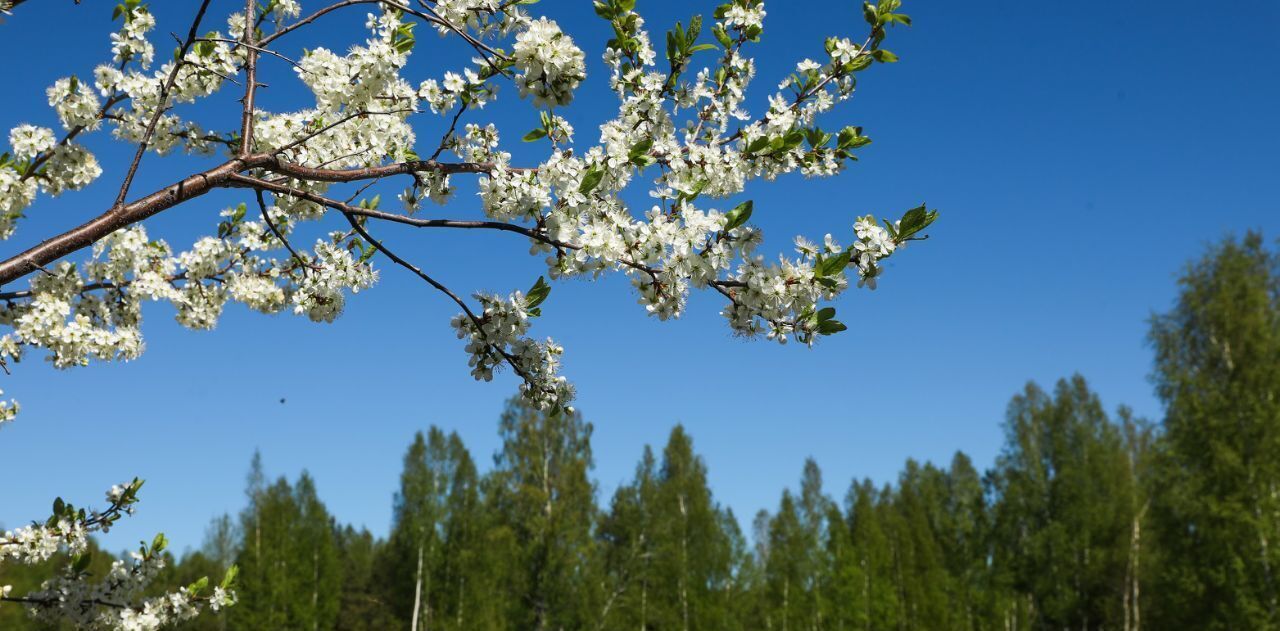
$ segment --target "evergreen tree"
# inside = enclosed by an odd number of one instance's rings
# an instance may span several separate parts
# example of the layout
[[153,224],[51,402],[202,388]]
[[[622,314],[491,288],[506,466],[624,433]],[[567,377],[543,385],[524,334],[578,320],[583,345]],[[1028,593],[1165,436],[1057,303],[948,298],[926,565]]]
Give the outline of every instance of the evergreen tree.
[[943,474],[931,465],[919,465],[915,460],[908,460],[899,480],[898,488],[893,500],[894,525],[891,538],[896,555],[895,569],[902,601],[905,626],[914,629],[951,629],[952,603],[948,602],[949,581],[943,559],[942,540],[938,533],[946,495]]
[[946,495],[939,512],[940,522],[937,533],[949,579],[948,594],[948,606],[953,621],[949,628],[968,631],[998,627],[992,616],[995,609],[988,597],[991,587],[988,581],[989,522],[981,476],[965,453],[957,452],[953,458],[946,476]]
[[1164,432],[1167,443],[1160,462],[1154,523],[1162,552],[1158,593],[1158,625],[1206,629],[1274,629],[1280,627],[1278,607],[1280,554],[1280,395],[1280,257],[1266,249],[1261,236],[1250,232],[1242,241],[1227,240],[1190,265],[1179,281],[1180,293],[1172,311],[1153,319],[1150,336],[1156,355],[1154,381],[1166,408]]
[[501,612],[495,605],[493,595],[499,584],[494,578],[493,568],[501,566],[506,560],[495,556],[486,543],[484,506],[480,491],[480,479],[473,459],[458,435],[451,432],[447,439],[447,451],[451,469],[451,482],[445,508],[443,559],[434,582],[439,586],[439,610],[441,614],[437,628],[457,630],[496,628],[499,624]]

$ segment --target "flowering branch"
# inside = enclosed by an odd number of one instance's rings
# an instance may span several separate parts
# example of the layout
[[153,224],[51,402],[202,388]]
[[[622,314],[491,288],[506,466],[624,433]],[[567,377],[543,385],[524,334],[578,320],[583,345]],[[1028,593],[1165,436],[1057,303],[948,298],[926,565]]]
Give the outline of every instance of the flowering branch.
[[[557,112],[570,105],[586,74],[585,55],[554,21],[527,14],[526,3],[467,0],[409,3],[402,0],[342,0],[303,16],[298,0],[277,0],[228,16],[226,32],[197,35],[208,3],[202,3],[172,62],[148,73],[155,52],[147,37],[156,22],[139,0],[125,0],[116,10],[124,25],[112,38],[113,61],[96,69],[92,86],[71,77],[56,82],[48,97],[68,133],[59,141],[49,129],[23,124],[9,133],[13,153],[0,159],[0,233],[7,237],[38,194],[78,190],[101,174],[101,166],[75,139],[104,125],[137,148],[116,202],[98,217],[0,261],[0,285],[31,276],[29,288],[1,292],[0,324],[13,330],[0,338],[0,366],[17,362],[29,349],[46,349],[55,367],[81,365],[92,359],[129,359],[140,353],[140,301],[171,300],[184,325],[211,328],[228,300],[271,314],[287,308],[321,322],[338,317],[348,296],[372,286],[379,254],[423,279],[463,309],[452,325],[466,343],[473,375],[483,380],[507,364],[537,404],[556,409],[570,405],[573,390],[558,373],[561,348],[550,340],[536,341],[527,335],[551,288],[542,278],[526,292],[475,295],[475,308],[370,234],[368,219],[429,229],[494,230],[526,237],[552,279],[619,272],[628,275],[648,313],[663,319],[681,316],[692,289],[711,289],[728,299],[722,313],[737,334],[808,344],[846,329],[827,304],[852,285],[874,288],[889,256],[921,237],[937,213],[919,205],[893,221],[857,215],[848,246],[828,234],[817,244],[797,238],[795,255],[765,261],[751,201],[717,209],[717,201],[741,194],[748,181],[798,172],[810,177],[837,175],[869,140],[856,125],[825,131],[818,119],[852,96],[857,73],[898,58],[882,46],[889,26],[910,24],[896,0],[864,5],[870,34],[858,40],[827,38],[822,61],[801,60],[758,118],[748,114],[743,101],[756,67],[746,52],[764,30],[762,0],[730,0],[715,8],[708,42],[700,15],[668,32],[663,66],[633,0],[602,0],[593,5],[616,33],[602,55],[620,106],[591,147],[574,146],[574,129]],[[216,189],[251,189],[259,220],[247,217],[244,203],[224,211],[215,232],[179,252],[145,234],[144,221]],[[536,164],[515,166],[495,127],[462,120],[493,100],[505,79],[537,109],[541,125],[523,136],[526,142],[550,141],[549,155]],[[369,5],[369,40],[344,54],[317,47],[294,60],[272,48],[277,39],[354,5]],[[125,200],[142,155],[180,148],[199,154],[227,151],[221,163],[131,202]],[[459,38],[479,55],[470,65],[412,85],[402,76],[422,25]],[[275,114],[258,107],[262,54],[281,57],[315,98],[315,107]],[[243,74],[239,129],[210,132],[180,117],[174,106],[205,98]],[[441,219],[414,216],[425,202],[447,203],[453,196],[452,176],[476,176],[484,218]],[[292,231],[301,223],[321,221],[336,210],[348,226],[305,248]],[[426,161],[417,153],[414,121],[428,112],[447,117]],[[368,190],[407,175],[398,213],[380,209],[381,195],[361,199]],[[646,177],[654,207],[634,209],[623,201],[623,190]],[[698,70],[700,54],[718,50],[716,63]],[[78,266],[65,257],[92,248],[92,258]]]

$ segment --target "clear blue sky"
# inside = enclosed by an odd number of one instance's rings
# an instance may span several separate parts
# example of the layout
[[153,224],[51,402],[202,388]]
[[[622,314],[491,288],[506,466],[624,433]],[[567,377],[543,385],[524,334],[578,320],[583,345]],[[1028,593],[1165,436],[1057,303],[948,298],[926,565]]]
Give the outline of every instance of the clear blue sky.
[[[1209,242],[1253,227],[1280,237],[1280,82],[1280,3],[1245,0],[1220,13],[1188,0],[1154,0],[1108,5],[1011,1],[968,3],[908,0],[915,27],[896,30],[887,44],[903,61],[864,74],[857,97],[828,119],[827,127],[859,123],[875,141],[843,177],[812,181],[794,177],[748,189],[771,250],[788,248],[793,235],[847,234],[857,213],[896,214],[924,200],[943,212],[929,240],[895,256],[878,292],[851,291],[837,305],[851,329],[810,349],[731,338],[714,296],[696,296],[684,320],[663,323],[646,317],[624,279],[557,283],[535,332],[564,342],[567,374],[580,388],[579,406],[595,427],[596,474],[603,498],[630,475],[645,443],[662,444],[673,423],[685,423],[708,464],[714,493],[746,522],[757,509],[772,508],[810,455],[823,467],[828,493],[841,498],[853,477],[892,481],[906,458],[946,462],[957,449],[989,467],[999,448],[1005,402],[1030,379],[1047,385],[1078,370],[1112,408],[1123,403],[1154,419],[1161,413],[1147,380],[1152,357],[1144,341],[1148,316],[1171,305],[1176,273]],[[459,432],[485,468],[497,446],[496,417],[516,382],[506,375],[487,385],[470,380],[464,351],[447,325],[456,308],[397,268],[385,267],[380,286],[350,302],[346,316],[330,326],[288,315],[267,318],[233,305],[215,332],[183,331],[161,304],[146,310],[148,351],[140,361],[59,372],[33,357],[0,383],[25,406],[19,421],[0,432],[0,522],[11,526],[45,514],[56,493],[76,503],[98,502],[109,484],[137,475],[148,479],[139,513],[106,539],[113,549],[164,530],[178,549],[198,545],[209,517],[243,507],[243,477],[254,449],[261,449],[269,475],[311,473],[336,518],[386,533],[402,455],[413,433],[434,423]],[[0,28],[9,61],[0,72],[5,87],[0,128],[26,122],[57,126],[42,90],[72,71],[85,78],[108,53],[110,1],[33,0]],[[523,241],[500,235],[432,235],[385,229],[384,236],[459,291],[524,289],[540,274]],[[820,57],[822,35],[864,32],[855,2],[770,2],[752,111],[800,56]],[[108,173],[87,191],[37,203],[2,255],[99,213],[114,195],[127,149],[100,133],[88,143],[103,157]],[[579,2],[545,2],[532,8],[550,13],[588,52],[590,78],[568,116],[586,142],[612,106],[598,54],[608,29]],[[167,213],[148,227],[178,247],[190,242],[234,196],[211,196]],[[493,121],[514,141],[537,119],[507,88],[498,104],[472,120]],[[443,73],[429,61],[466,58],[453,42],[425,35],[406,75],[416,81]],[[147,158],[133,190],[146,192],[198,167],[197,160]],[[288,69],[268,61],[266,108],[299,107],[305,101]],[[656,32],[715,3],[641,0],[638,6]],[[314,32],[337,50],[356,40],[364,11],[332,15]],[[152,1],[167,55],[170,31],[185,32],[193,0]],[[228,93],[202,113],[229,129],[237,119]],[[449,215],[474,216],[479,203],[464,193]],[[286,51],[319,45],[311,36],[289,36]],[[225,16],[235,2],[218,0],[214,15]],[[531,147],[516,147],[517,159],[535,156]]]

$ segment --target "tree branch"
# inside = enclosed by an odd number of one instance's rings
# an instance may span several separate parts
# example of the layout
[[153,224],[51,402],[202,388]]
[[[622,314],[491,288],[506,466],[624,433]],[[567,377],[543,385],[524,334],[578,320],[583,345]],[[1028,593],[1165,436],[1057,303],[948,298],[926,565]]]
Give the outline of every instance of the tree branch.
[[255,44],[254,37],[255,29],[253,25],[255,11],[257,7],[257,0],[246,0],[245,27],[242,39],[247,51],[245,69],[246,79],[245,94],[242,100],[241,143],[239,155],[243,157],[249,155],[253,146],[253,122],[256,90],[258,86],[256,78],[259,49]]
[[[139,144],[116,199],[114,206],[119,207],[126,199],[133,179],[160,118],[166,109],[168,95],[176,82],[178,73],[183,66],[182,60],[198,36],[199,26],[206,12],[211,0],[203,0],[191,25],[187,38],[182,44],[178,53],[176,62],[158,96],[157,108],[152,117]],[[0,285],[5,281],[0,280]]]

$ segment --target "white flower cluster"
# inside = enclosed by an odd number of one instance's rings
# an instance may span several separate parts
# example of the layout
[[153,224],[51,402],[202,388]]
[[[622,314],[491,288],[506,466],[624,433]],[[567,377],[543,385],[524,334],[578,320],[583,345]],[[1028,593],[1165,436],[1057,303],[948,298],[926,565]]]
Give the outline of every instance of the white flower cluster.
[[[213,329],[229,299],[265,313],[276,313],[288,305],[317,321],[331,321],[342,311],[345,291],[357,292],[372,285],[378,276],[366,262],[358,261],[335,241],[318,241],[313,255],[306,260],[267,258],[260,254],[283,246],[263,222],[244,221],[244,206],[224,212],[223,236],[201,238],[188,250],[175,255],[164,241],[149,240],[144,228],[137,226],[119,231],[95,245],[93,259],[80,266],[65,262],[32,279],[30,300],[0,305],[0,323],[13,327],[13,332],[0,337],[0,360],[21,360],[26,346],[48,349],[50,362],[61,368],[84,365],[91,360],[128,360],[138,357],[144,349],[141,333],[141,303],[145,300],[166,300],[176,306],[178,322],[192,329]],[[282,211],[272,207],[268,212],[280,226],[287,219]]]
[[273,16],[278,26],[288,19],[300,17],[302,8],[301,5],[297,0],[273,0],[268,3],[269,11]]
[[527,17],[520,11],[519,5],[524,3],[507,0],[438,0],[433,3],[434,13],[443,21],[435,26],[442,36],[455,34],[459,30],[466,29],[481,37],[505,35],[526,21]]
[[52,129],[30,125],[20,125],[11,130],[9,136],[9,142],[12,149],[14,158],[18,160],[30,160],[53,148],[57,141]]
[[116,63],[124,64],[135,60],[139,62],[143,68],[149,67],[154,59],[154,48],[146,38],[147,33],[155,27],[155,19],[143,4],[127,10],[123,16],[125,23],[124,28],[120,32],[111,34],[112,50]]
[[[456,178],[478,173],[478,195],[487,221],[452,223],[454,227],[502,229],[526,235],[554,278],[621,272],[628,275],[645,310],[661,319],[680,317],[694,288],[716,291],[729,301],[723,313],[736,333],[806,343],[845,328],[823,304],[853,285],[874,288],[886,259],[934,219],[921,207],[896,224],[858,217],[848,248],[828,236],[820,246],[798,240],[797,255],[769,261],[758,251],[763,235],[748,223],[752,208],[748,201],[726,211],[722,200],[743,193],[749,181],[797,173],[814,177],[838,174],[868,140],[857,126],[823,131],[818,119],[853,94],[855,73],[894,56],[878,48],[895,1],[871,9],[872,36],[863,43],[837,36],[825,41],[826,59],[799,61],[757,119],[744,108],[746,91],[757,71],[746,47],[759,39],[766,13],[762,0],[729,0],[715,10],[714,44],[700,44],[701,25],[669,34],[666,64],[661,62],[630,0],[602,0],[594,5],[615,31],[603,55],[620,105],[591,147],[573,147],[574,128],[553,109],[568,104],[585,76],[584,54],[553,20],[526,16],[522,4],[501,0],[439,0],[422,9],[440,34],[464,40],[478,55],[468,66],[413,84],[401,76],[415,46],[413,12],[388,3],[364,20],[371,37],[344,53],[318,47],[305,52],[294,68],[316,103],[297,112],[252,112],[256,163],[246,172],[273,196],[264,221],[246,221],[244,205],[224,212],[217,231],[179,254],[134,226],[100,242],[89,262],[52,264],[33,277],[30,291],[5,293],[0,322],[14,330],[0,338],[0,361],[18,361],[28,347],[45,348],[56,366],[82,365],[92,359],[130,359],[141,353],[141,301],[172,301],[183,326],[212,329],[229,299],[269,314],[288,309],[326,323],[341,314],[347,298],[378,280],[370,261],[378,250],[357,230],[332,233],[307,252],[285,242],[300,224],[342,211],[352,218],[354,200],[390,173],[413,178],[398,198],[410,215],[428,199],[441,205],[452,199]],[[209,96],[244,66],[247,52],[235,41],[249,27],[242,13],[228,19],[228,35],[199,40],[183,59],[146,74],[147,34],[156,24],[144,8],[133,3],[122,31],[112,38],[116,61],[94,71],[95,91],[71,77],[49,89],[49,100],[69,134],[60,140],[47,128],[21,124],[8,134],[13,158],[0,162],[0,234],[5,235],[40,190],[51,194],[82,187],[102,173],[95,158],[70,138],[107,120],[117,138],[139,143],[157,110],[163,110],[149,148],[162,153],[177,147],[205,153],[220,145],[238,151],[237,132],[211,133],[173,113],[172,106]],[[487,380],[502,363],[511,364],[531,398],[549,407],[568,405],[573,390],[559,373],[560,346],[528,337],[535,305],[518,292],[506,298],[478,293],[479,313],[459,315],[452,324],[467,344],[474,376]],[[526,141],[550,140],[551,155],[535,167],[516,167],[495,126],[460,119],[495,98],[504,75],[540,110],[542,126],[523,136]],[[421,159],[410,119],[420,108],[451,117],[438,147]],[[269,0],[258,23],[274,18],[278,33],[302,11],[294,0]],[[644,178],[652,202],[636,207],[623,193],[630,184]],[[344,202],[322,197],[349,180],[361,187]],[[361,213],[387,218],[375,198],[360,202]],[[398,221],[434,227],[452,222],[402,218]],[[162,95],[161,87],[172,73],[174,90]],[[239,175],[233,186],[255,186]],[[440,158],[447,150],[464,164]]]
[[[500,86],[489,81],[492,71],[482,66],[479,71],[471,68],[464,68],[461,73],[446,71],[442,80],[428,79],[420,84],[417,94],[433,113],[442,114],[450,112],[461,99],[469,108],[481,109],[496,97]],[[481,64],[485,63],[483,59],[475,59],[474,63]]]
[[478,293],[473,296],[483,307],[483,312],[473,317],[469,314],[460,314],[452,319],[452,325],[456,330],[458,338],[468,340],[466,350],[470,355],[469,364],[476,379],[490,381],[495,370],[505,363],[510,363],[523,379],[521,391],[530,400],[544,407],[565,406],[573,399],[573,390],[567,379],[558,374],[563,349],[550,339],[540,342],[525,337],[530,327],[530,309],[525,295],[517,290],[505,299],[497,295]]
[[516,36],[512,58],[520,72],[514,79],[522,97],[533,95],[535,106],[552,108],[569,104],[572,100],[574,91],[585,76],[584,53],[560,29],[557,23],[544,17],[529,22],[525,30]]
[[[170,594],[138,600],[140,593],[164,566],[165,537],[158,535],[151,546],[142,546],[128,561],[116,560],[102,581],[94,582],[86,569],[89,559],[87,555],[88,537],[91,532],[106,532],[121,516],[132,513],[142,481],[137,479],[129,483],[114,486],[106,493],[110,507],[103,512],[79,510],[59,499],[54,504],[54,515],[44,524],[35,524],[3,533],[0,537],[0,565],[9,562],[32,564],[47,561],[60,552],[73,559],[56,577],[44,582],[40,589],[20,598],[36,619],[55,625],[68,622],[77,628],[109,631],[150,631],[194,617],[206,606],[214,610],[234,604],[235,596],[231,588],[237,574],[233,568],[209,595],[201,594],[209,582],[206,578]],[[12,586],[0,584],[0,601],[11,598]]]
[[318,241],[315,247],[317,269],[304,276],[295,294],[295,313],[308,315],[313,321],[330,322],[340,315],[345,303],[344,290],[350,290],[353,294],[372,286],[377,281],[377,273],[368,266],[355,260],[350,251],[339,247],[333,242]]
[[[20,406],[16,401],[10,400],[0,400],[0,427],[14,420],[20,411]],[[0,395],[3,395],[3,390],[0,390]]]
[[198,589],[189,587],[159,596],[139,600],[139,595],[165,566],[163,537],[158,537],[154,545],[131,553],[129,561],[116,560],[102,582],[90,582],[84,573],[71,569],[44,583],[41,589],[25,596],[33,603],[27,606],[35,618],[50,623],[69,622],[81,629],[108,631],[152,631],[195,618],[206,605],[213,611],[235,603],[235,594],[220,586],[208,596],[201,596]]
[[92,87],[74,77],[58,79],[46,92],[48,103],[56,112],[64,128],[68,130],[80,127],[90,130],[96,128],[99,122],[99,114],[100,102]]

